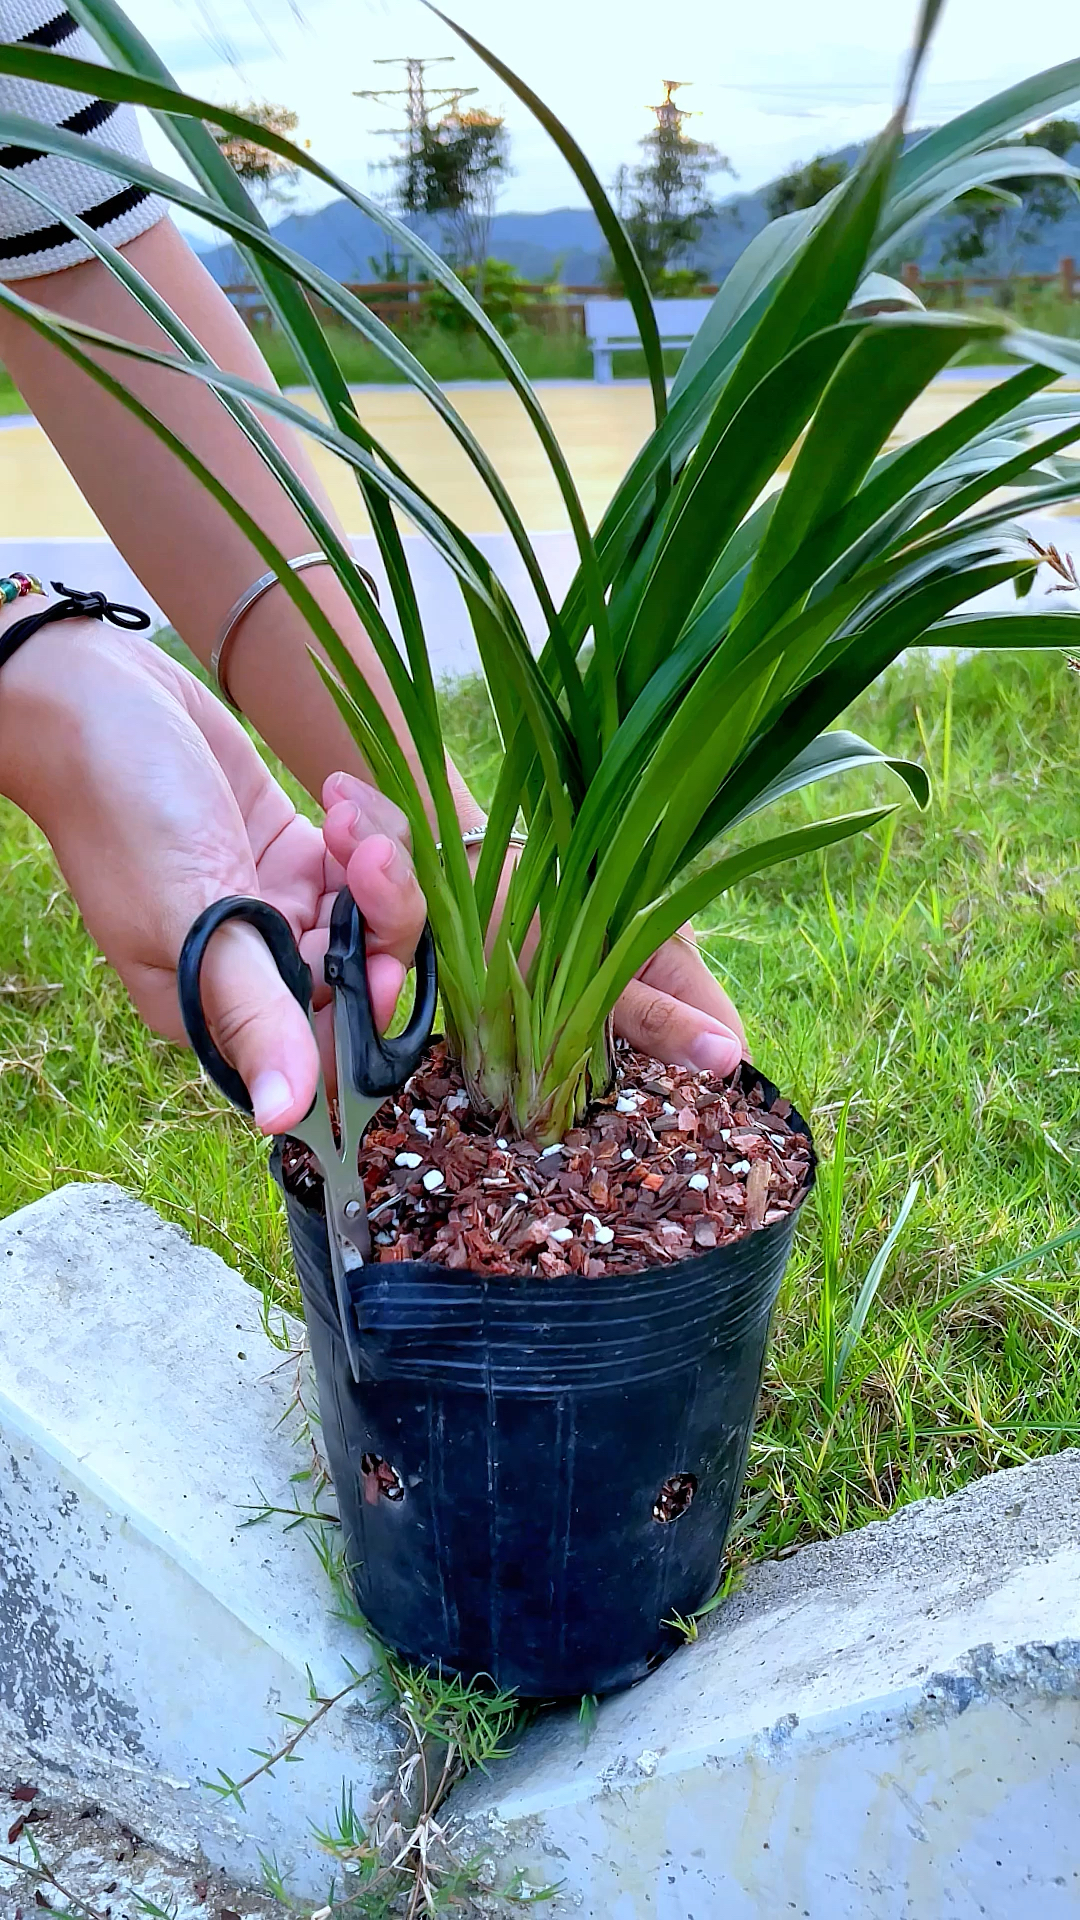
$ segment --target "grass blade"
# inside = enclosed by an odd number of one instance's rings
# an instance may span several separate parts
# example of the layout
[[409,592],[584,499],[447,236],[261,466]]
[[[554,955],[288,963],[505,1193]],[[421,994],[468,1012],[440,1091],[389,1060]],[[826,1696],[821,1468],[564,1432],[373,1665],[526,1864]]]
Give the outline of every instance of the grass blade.
[[833,1377],[833,1401],[842,1383],[848,1364],[861,1336],[868,1315],[887,1268],[890,1257],[897,1244],[921,1189],[921,1180],[915,1179],[910,1184],[898,1214],[884,1242],[871,1263],[851,1313],[837,1352]]

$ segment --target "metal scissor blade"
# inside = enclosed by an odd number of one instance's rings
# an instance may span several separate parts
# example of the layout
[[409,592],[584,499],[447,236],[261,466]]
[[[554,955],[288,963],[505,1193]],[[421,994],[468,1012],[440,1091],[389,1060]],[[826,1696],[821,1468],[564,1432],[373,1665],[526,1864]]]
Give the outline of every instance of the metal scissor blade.
[[386,1098],[385,1094],[366,1094],[359,1086],[353,1051],[352,1030],[346,992],[338,990],[334,999],[334,1033],[338,1080],[338,1108],[341,1138],[341,1152],[343,1163],[354,1170],[357,1166],[360,1148],[365,1131]]
[[306,1115],[289,1129],[289,1135],[309,1148],[316,1160],[325,1183],[329,1184],[333,1178],[335,1169],[340,1166],[340,1156],[331,1121],[325,1084],[321,1072],[313,1101]]
[[371,1246],[365,1191],[358,1167],[357,1147],[350,1147],[344,1131],[340,1148],[332,1125],[325,1085],[321,1076],[310,1111],[289,1132],[312,1152],[322,1175],[324,1211],[336,1305],[350,1367],[355,1381],[361,1379],[362,1361],[348,1276],[368,1262]]
[[364,1267],[366,1260],[353,1246],[344,1242],[334,1228],[328,1214],[327,1225],[331,1267],[340,1326],[353,1379],[358,1382],[362,1376],[362,1356],[350,1286],[350,1276]]
[[340,1177],[327,1183],[325,1190],[328,1229],[341,1246],[346,1266],[369,1261],[371,1254],[371,1239],[366,1204],[366,1197],[361,1177],[357,1174],[355,1179]]

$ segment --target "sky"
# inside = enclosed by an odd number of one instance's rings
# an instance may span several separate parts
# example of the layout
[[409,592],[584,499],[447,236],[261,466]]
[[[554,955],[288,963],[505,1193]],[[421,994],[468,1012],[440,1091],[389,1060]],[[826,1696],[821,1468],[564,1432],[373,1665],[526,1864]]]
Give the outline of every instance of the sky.
[[[651,123],[648,106],[661,98],[664,78],[690,82],[678,98],[695,113],[687,129],[729,156],[737,176],[723,189],[752,190],[790,165],[863,138],[881,126],[897,86],[916,8],[913,0],[767,0],[718,6],[715,0],[541,0],[456,0],[461,22],[523,76],[577,136],[606,185]],[[314,153],[364,191],[381,191],[387,177],[378,167],[393,147],[377,130],[398,123],[398,111],[354,98],[355,91],[403,84],[402,69],[375,63],[407,55],[454,56],[453,64],[432,67],[429,83],[479,87],[477,103],[507,115],[514,171],[500,199],[501,210],[536,210],[584,204],[579,189],[554,147],[499,80],[418,0],[127,0],[127,9],[186,89],[219,102],[271,98],[295,109]],[[1080,56],[1080,8],[1071,0],[948,0],[917,100],[915,124],[935,124],[1038,69]],[[147,136],[155,162],[173,169],[172,151],[155,127]],[[307,184],[294,204],[317,205],[326,192]]]

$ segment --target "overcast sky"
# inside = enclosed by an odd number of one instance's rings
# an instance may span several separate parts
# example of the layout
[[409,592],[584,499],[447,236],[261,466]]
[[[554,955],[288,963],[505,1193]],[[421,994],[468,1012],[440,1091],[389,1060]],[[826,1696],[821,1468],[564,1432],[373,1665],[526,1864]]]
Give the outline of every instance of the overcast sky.
[[[607,184],[650,124],[648,104],[660,98],[663,78],[693,82],[680,98],[697,113],[688,128],[731,156],[740,188],[754,188],[788,165],[863,137],[881,125],[895,88],[916,6],[908,0],[745,0],[720,6],[709,0],[456,0],[463,23],[523,75],[577,135]],[[480,87],[478,102],[507,114],[514,170],[500,207],[535,210],[583,203],[571,176],[547,139],[497,80],[416,0],[127,0],[128,9],[186,87],[215,100],[274,98],[296,109],[314,153],[367,191],[379,186],[375,164],[390,148],[375,132],[395,120],[394,111],[352,98],[354,90],[401,84],[400,70],[374,65],[378,59],[457,52],[454,65],[433,68],[428,80]],[[949,0],[920,93],[917,118],[922,123],[944,119],[1035,70],[1080,55],[1080,6],[1068,0]],[[172,153],[154,133],[154,158]]]

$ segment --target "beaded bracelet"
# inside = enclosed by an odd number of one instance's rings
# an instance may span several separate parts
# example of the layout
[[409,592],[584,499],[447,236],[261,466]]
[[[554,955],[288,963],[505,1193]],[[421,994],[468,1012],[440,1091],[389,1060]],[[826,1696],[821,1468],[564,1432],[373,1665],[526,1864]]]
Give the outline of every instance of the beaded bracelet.
[[0,577],[0,604],[12,604],[16,599],[32,594],[43,594],[44,590],[40,582],[33,576],[21,571],[14,571],[8,576]]

